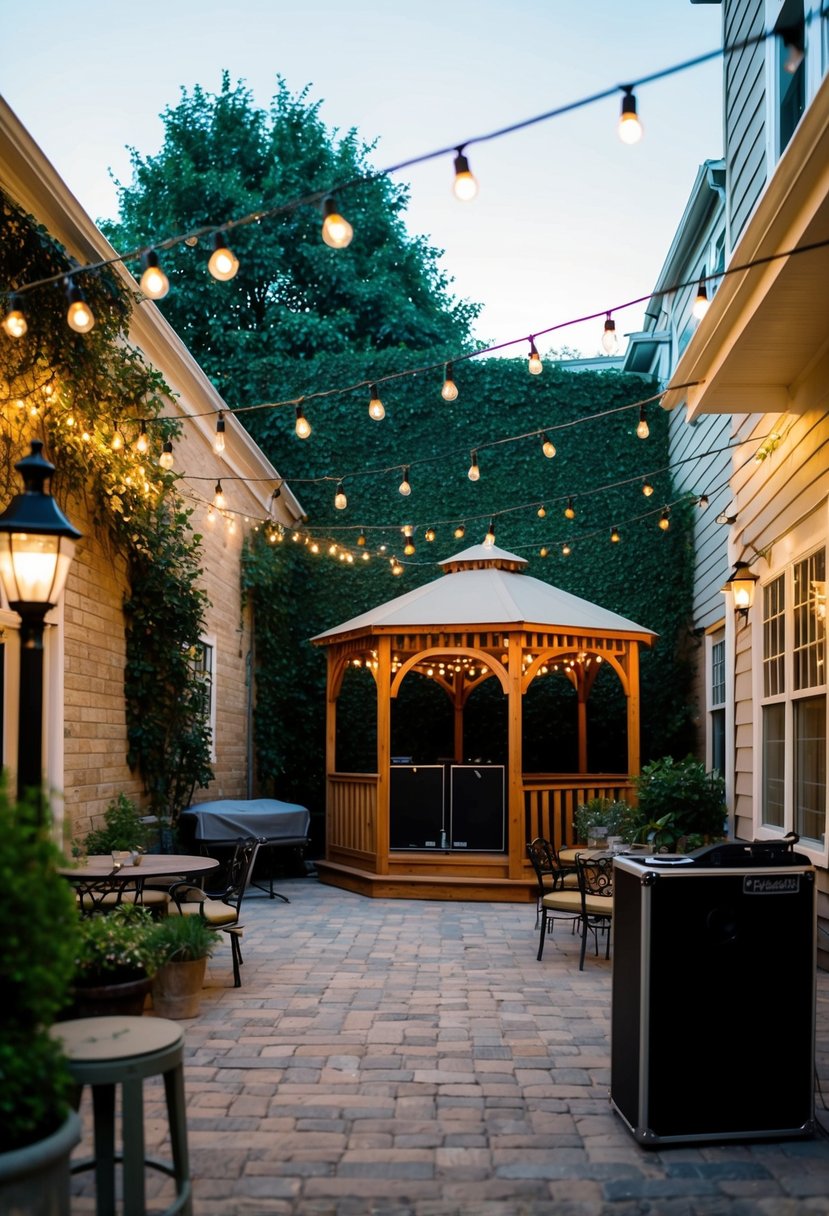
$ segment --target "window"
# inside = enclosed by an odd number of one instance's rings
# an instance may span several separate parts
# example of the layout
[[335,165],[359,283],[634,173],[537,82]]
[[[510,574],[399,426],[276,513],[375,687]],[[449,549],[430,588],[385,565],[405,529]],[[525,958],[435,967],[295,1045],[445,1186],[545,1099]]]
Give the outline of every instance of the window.
[[821,548],[792,564],[763,588],[761,755],[761,821],[764,826],[784,831],[794,830],[805,840],[822,849],[826,836],[826,795],[825,548]]
[[720,631],[712,637],[710,647],[709,682],[709,731],[710,749],[709,768],[725,776],[725,721],[726,677],[725,642],[724,631]]
[[777,88],[778,102],[778,157],[785,150],[801,118],[805,108],[806,69],[804,8],[802,0],[787,0],[776,25]]
[[194,671],[200,679],[203,695],[203,711],[210,728],[211,744],[211,760],[215,760],[215,716],[216,712],[214,667],[215,655],[215,641],[203,639],[194,645],[191,652],[191,661]]

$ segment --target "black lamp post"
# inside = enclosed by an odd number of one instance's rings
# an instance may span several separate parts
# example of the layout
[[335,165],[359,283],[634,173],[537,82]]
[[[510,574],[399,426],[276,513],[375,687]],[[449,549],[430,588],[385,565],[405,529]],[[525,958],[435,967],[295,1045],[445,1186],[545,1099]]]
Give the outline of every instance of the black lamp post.
[[43,694],[43,639],[45,615],[58,601],[65,584],[76,541],[81,535],[68,521],[51,495],[44,490],[44,484],[56,470],[42,455],[42,441],[32,440],[31,453],[14,465],[24,481],[24,492],[14,497],[0,519],[0,579],[10,607],[21,616],[17,786],[18,799],[28,790],[41,791],[43,778],[42,744]]

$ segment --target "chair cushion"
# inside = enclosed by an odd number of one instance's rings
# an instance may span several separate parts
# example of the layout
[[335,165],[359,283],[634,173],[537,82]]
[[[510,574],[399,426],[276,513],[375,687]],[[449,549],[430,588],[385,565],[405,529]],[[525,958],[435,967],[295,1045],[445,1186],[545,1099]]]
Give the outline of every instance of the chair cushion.
[[145,889],[140,896],[133,890],[120,893],[114,890],[95,896],[85,893],[80,896],[79,902],[83,909],[107,908],[115,907],[119,903],[134,903],[138,902],[147,907],[157,907],[166,906],[169,901],[166,891]]
[[550,910],[568,911],[581,914],[581,896],[579,890],[565,889],[544,896],[541,902],[543,907]]
[[180,906],[171,901],[170,912],[174,915],[180,911],[182,915],[203,915],[205,920],[214,927],[221,927],[227,925],[234,925],[238,918],[238,913],[236,908],[219,900],[207,898],[199,902],[184,902]]

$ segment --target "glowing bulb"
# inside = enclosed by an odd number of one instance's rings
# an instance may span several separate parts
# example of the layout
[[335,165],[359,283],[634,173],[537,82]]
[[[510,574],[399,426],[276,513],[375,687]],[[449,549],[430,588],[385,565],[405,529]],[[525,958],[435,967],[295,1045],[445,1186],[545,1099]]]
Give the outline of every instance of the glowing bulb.
[[617,527],[614,526],[611,531],[610,539],[612,543],[617,543],[621,540],[620,534]]
[[353,227],[337,212],[334,198],[328,197],[323,201],[323,212],[324,218],[322,228],[322,239],[330,248],[339,249],[347,247],[351,242],[353,235]]
[[604,323],[604,328],[601,341],[602,347],[607,355],[615,355],[619,349],[619,345],[615,322],[609,312]]
[[404,547],[404,555],[410,556],[414,554],[416,550],[413,540],[410,536],[406,540]]
[[112,451],[120,451],[123,447],[123,438],[119,430],[116,429],[113,435],[110,446]]
[[342,481],[337,486],[334,501],[334,507],[339,510],[344,510],[347,506],[347,498]]
[[646,479],[643,483],[642,487],[642,491],[645,497],[650,497],[654,492],[654,488],[651,482]]
[[447,362],[445,370],[445,376],[441,391],[441,396],[444,401],[449,402],[455,401],[458,396],[458,390],[453,378],[453,366],[452,362]]
[[436,530],[432,527],[428,527],[425,532],[424,535],[427,542],[434,542],[436,538]]
[[311,435],[312,431],[311,425],[305,417],[301,406],[296,406],[295,434],[301,439],[306,439]]
[[87,333],[94,327],[95,317],[85,300],[80,288],[70,283],[67,289],[67,297],[69,304],[67,315],[67,325],[77,333]]
[[15,339],[23,337],[27,333],[28,326],[24,313],[20,308],[17,296],[12,295],[9,300],[9,309],[2,322],[2,327],[7,336]]
[[400,576],[403,572],[403,567],[395,557],[391,561],[391,571],[394,576]]
[[528,369],[531,375],[540,375],[543,369],[543,365],[534,342],[534,338],[530,338],[530,350],[528,360]]
[[463,153],[461,148],[457,148],[454,160],[454,169],[455,175],[452,189],[456,198],[461,201],[470,201],[475,198],[478,192],[478,182],[470,170],[468,159]]
[[708,310],[710,304],[704,280],[700,278],[697,293],[692,308],[693,316],[698,319],[702,319]]
[[361,547],[366,547],[367,539],[365,535],[364,531],[361,531],[357,539],[357,545]]
[[554,444],[545,433],[542,438],[542,451],[545,457],[551,459],[555,457],[556,453],[556,449]]
[[213,506],[219,511],[223,510],[226,504],[220,479],[216,484],[213,501]]
[[402,480],[398,488],[401,495],[408,497],[411,493],[411,485],[409,481],[409,466],[405,466],[403,472]]
[[542,504],[537,511],[537,516],[542,519],[546,517],[546,507]]
[[455,527],[453,535],[455,539],[462,539],[465,534],[465,526],[462,524],[460,524]]
[[648,438],[649,434],[649,427],[646,416],[644,406],[640,407],[639,419],[636,430],[637,437],[644,440]]
[[159,458],[159,464],[164,470],[171,470],[174,464],[172,441],[168,440],[164,443],[161,456]]
[[213,443],[213,449],[215,454],[220,455],[225,451],[225,423],[223,411],[219,411],[216,427],[216,432]]
[[384,406],[378,395],[377,388],[375,384],[370,385],[370,399],[368,407],[369,416],[375,420],[380,420],[384,419],[386,411]]
[[564,510],[564,516],[569,520],[573,520],[576,514],[572,497],[568,499],[567,504]]
[[487,547],[492,547],[495,542],[495,530],[494,519],[491,519],[487,532],[484,539],[484,545]]
[[706,509],[709,504],[709,499],[707,494],[703,493],[698,499],[697,503],[698,507],[701,511]]
[[666,531],[670,528],[670,509],[666,506],[661,514],[658,525],[661,530]]
[[211,275],[216,279],[223,282],[231,280],[239,270],[239,261],[233,253],[224,243],[223,236],[217,231],[214,235],[214,249],[208,262],[208,269]]
[[471,455],[471,462],[467,474],[469,481],[477,482],[480,478],[480,470],[478,462],[477,454],[474,450]]
[[566,541],[561,548],[562,556],[568,556],[572,553],[571,547]]
[[626,144],[631,145],[639,142],[643,134],[643,130],[637,114],[636,100],[631,87],[625,86],[618,129],[619,138]]
[[143,260],[144,269],[140,281],[140,286],[145,295],[152,299],[163,299],[169,292],[169,280],[160,267],[157,253],[153,250],[145,254]]
[[141,421],[139,433],[135,445],[135,451],[144,456],[149,450],[149,442],[146,427],[146,423]]

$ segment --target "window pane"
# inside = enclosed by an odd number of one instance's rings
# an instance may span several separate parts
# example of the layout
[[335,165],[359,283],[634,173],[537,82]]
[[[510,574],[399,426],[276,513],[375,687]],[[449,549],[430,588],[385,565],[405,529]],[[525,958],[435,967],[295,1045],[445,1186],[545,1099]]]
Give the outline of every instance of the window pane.
[[721,640],[712,644],[711,651],[711,706],[717,706],[724,705],[725,701],[725,641]]
[[825,549],[820,549],[809,557],[795,564],[793,571],[794,669],[794,689],[813,688],[825,683]]
[[763,706],[763,823],[771,826],[784,827],[785,761],[785,704],[779,704]]
[[763,589],[763,659],[764,693],[766,697],[777,695],[785,691],[785,588],[784,575],[780,575]]
[[725,777],[725,709],[717,709],[710,714],[711,740],[711,759],[712,769]]
[[825,697],[821,696],[794,701],[795,766],[794,777],[795,831],[807,839],[823,842],[825,833],[826,761],[826,718]]

